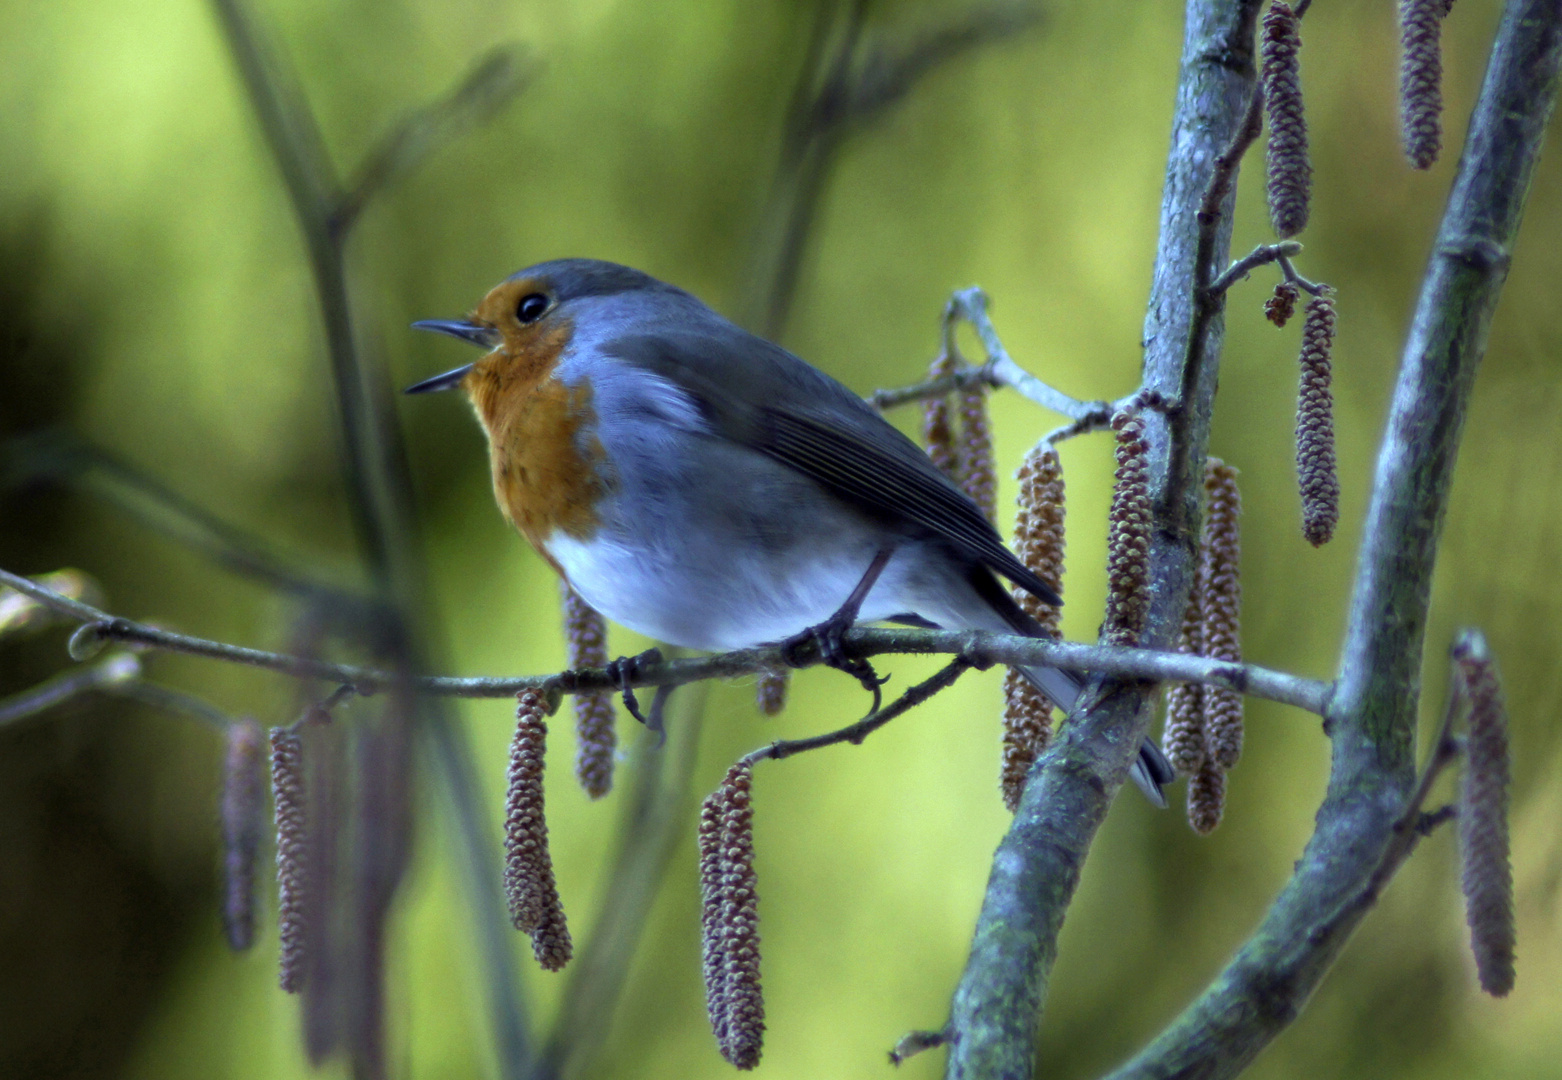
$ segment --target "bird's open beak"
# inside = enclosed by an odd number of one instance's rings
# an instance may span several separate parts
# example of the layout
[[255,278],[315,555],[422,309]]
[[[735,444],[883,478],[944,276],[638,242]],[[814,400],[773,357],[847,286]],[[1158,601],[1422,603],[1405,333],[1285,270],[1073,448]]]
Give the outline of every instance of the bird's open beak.
[[[500,334],[496,328],[463,320],[425,320],[411,324],[414,329],[427,330],[452,336],[484,348],[492,349],[500,345]],[[422,381],[406,388],[404,392],[410,394],[447,390],[458,386],[474,365],[468,364]]]
[[405,388],[404,393],[413,394],[447,390],[457,387],[475,365],[469,364],[432,377]]

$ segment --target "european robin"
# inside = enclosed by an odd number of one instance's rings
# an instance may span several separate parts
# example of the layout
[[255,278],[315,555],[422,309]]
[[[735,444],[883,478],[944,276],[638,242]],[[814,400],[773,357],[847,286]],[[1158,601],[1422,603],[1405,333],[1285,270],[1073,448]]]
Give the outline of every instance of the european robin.
[[[998,574],[1054,605],[1060,598],[1013,555],[979,509],[931,463],[926,453],[848,389],[789,352],[734,325],[688,293],[636,270],[603,261],[565,258],[521,270],[492,289],[467,319],[422,321],[413,326],[457,337],[489,350],[481,359],[408,387],[408,394],[462,387],[489,439],[494,494],[502,513],[589,604],[620,625],[679,646],[720,652],[819,633],[827,641],[858,620],[1043,635],[999,581]],[[1159,804],[1173,771],[1153,743],[1144,743],[1131,776]],[[1058,706],[1071,709],[1081,685],[1074,674],[1040,666],[1020,669]]]

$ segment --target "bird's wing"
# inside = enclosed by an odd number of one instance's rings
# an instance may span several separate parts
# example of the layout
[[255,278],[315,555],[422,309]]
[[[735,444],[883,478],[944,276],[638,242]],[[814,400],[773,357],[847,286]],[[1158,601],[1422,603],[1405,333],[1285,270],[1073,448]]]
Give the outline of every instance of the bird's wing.
[[855,505],[869,507],[892,520],[911,523],[1051,604],[1062,603],[1056,593],[1015,557],[977,506],[933,465],[924,451],[844,386],[779,347],[724,323],[714,331],[699,327],[619,338],[612,350],[619,359],[654,371],[690,392],[714,427],[723,435],[796,469]]

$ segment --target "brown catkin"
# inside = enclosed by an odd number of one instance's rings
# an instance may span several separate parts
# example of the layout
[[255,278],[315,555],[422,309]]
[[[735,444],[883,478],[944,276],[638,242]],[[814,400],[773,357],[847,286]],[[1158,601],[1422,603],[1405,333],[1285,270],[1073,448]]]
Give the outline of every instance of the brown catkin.
[[[1206,740],[1204,716],[1204,687],[1197,683],[1171,683],[1166,690],[1166,710],[1162,746],[1168,759],[1181,775],[1192,776],[1202,768],[1206,759]],[[1203,655],[1202,612],[1204,584],[1202,558],[1194,568],[1194,580],[1179,632],[1177,651],[1184,654]]]
[[1449,0],[1400,0],[1401,61],[1400,90],[1402,141],[1406,157],[1415,169],[1427,169],[1436,161],[1440,150],[1441,134],[1440,114],[1442,110],[1440,37],[1441,21],[1450,5]]
[[[616,739],[614,694],[608,692],[575,694],[576,735],[577,740],[576,777],[590,798],[597,799],[608,793],[612,786]],[[561,595],[568,656],[567,666],[574,669],[601,667],[607,664],[606,625],[602,616],[579,596],[567,582],[561,581]]]
[[762,670],[758,676],[756,684],[756,706],[763,716],[772,717],[780,714],[785,707],[791,674],[783,669]]
[[751,797],[752,777],[751,764],[740,760],[703,804],[699,828],[703,950],[708,1009],[713,1030],[724,1058],[743,1071],[756,1067],[760,1058],[764,1028],[764,1009],[760,978],[760,961]]
[[1149,605],[1148,560],[1151,520],[1148,480],[1148,449],[1143,422],[1136,412],[1125,410],[1112,417],[1112,426],[1117,435],[1115,484],[1109,519],[1108,548],[1108,597],[1104,630],[1107,642],[1117,645],[1135,645],[1143,628]]
[[[923,404],[923,440],[930,458],[935,466],[948,478],[958,481],[959,465],[949,397],[945,396],[927,399]],[[928,376],[931,381],[954,373],[958,367],[957,358],[949,351],[944,351],[929,365]]]
[[1458,807],[1462,884],[1472,948],[1482,989],[1494,996],[1506,996],[1513,988],[1515,977],[1515,918],[1508,824],[1509,787],[1511,779],[1506,713],[1498,676],[1482,635],[1467,630],[1455,644],[1454,655],[1469,708],[1466,756]]
[[1284,327],[1293,315],[1300,291],[1297,285],[1289,281],[1282,281],[1276,285],[1270,298],[1266,301],[1264,309],[1265,317],[1277,327]]
[[[1235,663],[1241,661],[1240,632],[1240,496],[1237,485],[1237,470],[1213,457],[1206,463],[1205,478],[1207,505],[1201,555],[1202,601],[1202,654],[1214,660]],[[1208,756],[1221,770],[1230,770],[1240,758],[1243,740],[1243,696],[1228,688],[1208,686],[1203,688],[1204,722]]]
[[990,522],[996,521],[996,496],[997,490],[992,435],[987,406],[987,388],[977,383],[961,391],[957,398],[961,427],[957,448],[957,467],[960,486]]
[[272,793],[276,834],[276,862],[278,886],[279,985],[286,993],[297,993],[302,990],[307,969],[306,926],[310,857],[301,736],[295,729],[277,727],[270,730]]
[[1300,47],[1299,21],[1289,4],[1276,0],[1264,17],[1261,47],[1263,92],[1270,128],[1267,149],[1268,202],[1273,229],[1280,238],[1293,237],[1305,227],[1308,218],[1311,175],[1306,124],[1300,80],[1298,55]]
[[254,720],[246,718],[232,723],[227,730],[221,802],[221,824],[224,858],[224,884],[223,923],[228,944],[235,951],[245,951],[253,945],[256,863],[262,835],[264,733]]
[[1203,767],[1190,777],[1187,789],[1187,812],[1190,826],[1198,835],[1208,835],[1219,825],[1223,814],[1226,782],[1225,773],[1212,762],[1206,761]]
[[544,801],[544,764],[547,729],[545,698],[539,690],[525,690],[517,695],[517,725],[510,752],[506,809],[504,885],[512,922],[517,929],[532,935],[534,951],[540,963],[549,970],[559,970],[571,957],[571,943],[552,868]]
[[[1016,475],[1020,486],[1013,547],[1020,560],[1048,585],[1061,594],[1064,559],[1065,490],[1060,461],[1054,449],[1043,443],[1030,450]],[[1031,765],[1050,740],[1053,703],[1018,671],[1012,668],[1006,673],[1003,750],[1000,786],[1006,808],[1015,812]],[[1052,636],[1058,634],[1060,610],[1021,588],[1013,591],[1018,604]]]
[[1336,314],[1332,290],[1326,290],[1307,304],[1299,362],[1300,371],[1296,429],[1296,458],[1305,538],[1316,547],[1330,540],[1339,519],[1339,488],[1336,462],[1332,390],[1332,351],[1336,325]]

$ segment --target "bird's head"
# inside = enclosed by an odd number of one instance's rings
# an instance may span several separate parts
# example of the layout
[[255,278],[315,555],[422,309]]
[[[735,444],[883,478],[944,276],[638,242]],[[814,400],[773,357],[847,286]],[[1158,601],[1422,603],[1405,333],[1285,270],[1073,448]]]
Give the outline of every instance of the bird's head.
[[449,335],[490,350],[482,359],[409,386],[405,393],[422,393],[464,387],[472,394],[479,380],[491,380],[505,386],[517,380],[537,380],[552,370],[572,335],[578,300],[632,291],[678,291],[641,272],[614,263],[585,259],[564,259],[538,264],[516,273],[491,289],[468,318],[451,320],[426,320],[411,324],[415,328]]

